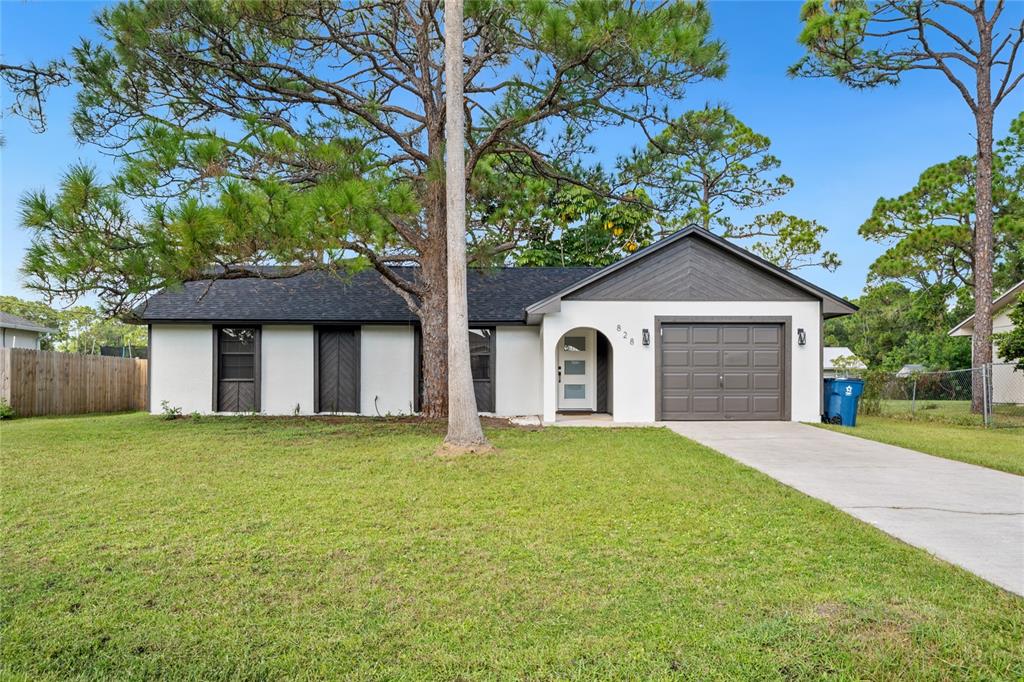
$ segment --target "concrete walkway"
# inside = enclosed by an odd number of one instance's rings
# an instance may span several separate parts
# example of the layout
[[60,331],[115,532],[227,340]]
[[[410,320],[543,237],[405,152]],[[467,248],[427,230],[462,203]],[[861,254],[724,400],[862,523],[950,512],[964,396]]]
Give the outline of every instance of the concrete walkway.
[[926,550],[1012,592],[1024,595],[1024,477],[1018,476],[801,424],[780,422],[668,422],[663,425],[766,474],[787,485],[826,502],[906,542]]

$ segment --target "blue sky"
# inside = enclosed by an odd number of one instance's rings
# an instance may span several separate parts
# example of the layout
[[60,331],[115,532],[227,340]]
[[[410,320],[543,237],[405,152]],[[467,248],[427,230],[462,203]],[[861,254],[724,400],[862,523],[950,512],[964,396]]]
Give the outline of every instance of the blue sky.
[[[910,188],[923,168],[957,155],[973,153],[973,120],[964,102],[944,78],[934,73],[912,74],[900,87],[857,92],[829,80],[789,79],[784,72],[802,53],[795,39],[798,32],[798,2],[712,2],[715,35],[724,40],[729,51],[729,73],[725,80],[694,86],[684,108],[697,108],[708,102],[727,104],[741,120],[773,140],[773,152],[783,161],[783,170],[797,181],[794,191],[771,207],[816,220],[831,228],[824,245],[840,254],[844,265],[834,274],[815,269],[800,271],[804,277],[843,296],[856,297],[864,285],[868,266],[884,248],[861,240],[856,232],[878,197],[898,194]],[[18,198],[26,191],[44,188],[53,191],[67,166],[80,159],[109,169],[109,161],[92,148],[79,146],[70,133],[69,118],[74,99],[72,90],[54,92],[48,102],[49,129],[43,134],[33,133],[24,121],[9,118],[2,121],[6,143],[0,151],[0,292],[28,296],[20,286],[17,269],[29,236],[18,225]],[[81,36],[96,37],[90,18],[100,4],[85,2],[31,2],[0,0],[0,54],[5,62],[44,61],[66,54]],[[640,140],[629,130],[601,134],[597,155],[608,166]],[[1019,90],[1003,103],[996,122],[996,138],[1004,136],[1010,120],[1024,108],[1024,90]],[[1024,3],[1009,3],[1006,14],[1024,16]]]

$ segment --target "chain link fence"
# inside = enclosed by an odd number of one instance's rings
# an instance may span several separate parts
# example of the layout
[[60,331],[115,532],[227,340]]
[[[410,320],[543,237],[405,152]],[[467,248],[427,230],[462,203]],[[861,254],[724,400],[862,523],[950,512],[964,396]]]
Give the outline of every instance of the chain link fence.
[[996,363],[977,368],[960,370],[901,373],[862,372],[865,388],[860,407],[862,413],[915,419],[943,421],[961,424],[994,427],[1024,428],[1024,372],[1011,363]]

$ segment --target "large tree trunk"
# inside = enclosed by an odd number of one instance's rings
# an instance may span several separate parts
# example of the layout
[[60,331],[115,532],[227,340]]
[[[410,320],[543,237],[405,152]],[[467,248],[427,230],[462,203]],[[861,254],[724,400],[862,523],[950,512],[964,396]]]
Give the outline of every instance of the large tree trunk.
[[481,426],[475,398],[470,361],[466,268],[466,200],[464,102],[463,93],[463,0],[446,0],[444,7],[445,40],[446,120],[446,209],[448,268],[448,368],[449,418],[445,444],[447,448],[475,450],[489,448]]
[[447,262],[443,247],[438,254],[426,252],[422,256],[422,277],[428,284],[427,293],[422,299],[419,316],[421,324],[421,349],[423,390],[421,412],[424,417],[436,419],[445,418],[448,413],[448,390],[447,297],[446,293],[447,279]]
[[[446,198],[445,183],[442,178],[434,176],[427,179],[422,197],[427,237],[420,251],[420,276],[424,284],[424,294],[421,298],[418,315],[421,323],[421,349],[423,389],[421,414],[427,418],[440,419],[448,417],[448,260]],[[437,119],[431,118],[427,128],[427,145],[434,167],[439,168],[444,162],[444,129],[438,112],[425,102],[426,110],[438,114]]]
[[993,208],[992,189],[993,177],[993,122],[994,112],[991,89],[991,68],[988,64],[992,50],[991,33],[982,32],[980,37],[977,76],[977,104],[975,112],[977,135],[975,226],[973,238],[973,276],[975,305],[972,353],[972,365],[975,369],[972,389],[972,411],[981,413],[983,404],[983,383],[980,369],[992,362],[992,309],[993,287]]

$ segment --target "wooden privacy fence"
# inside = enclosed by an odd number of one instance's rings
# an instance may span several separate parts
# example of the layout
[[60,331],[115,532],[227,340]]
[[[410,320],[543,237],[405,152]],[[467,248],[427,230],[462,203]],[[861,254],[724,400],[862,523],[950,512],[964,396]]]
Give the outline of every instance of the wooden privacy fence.
[[140,410],[147,410],[147,360],[64,353],[3,347],[0,351],[0,398],[6,400],[18,416],[59,415]]

